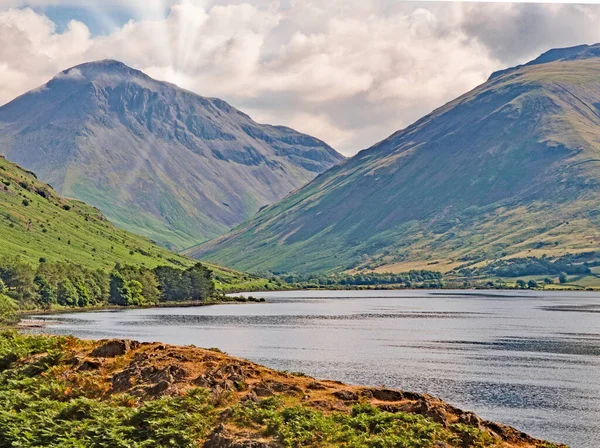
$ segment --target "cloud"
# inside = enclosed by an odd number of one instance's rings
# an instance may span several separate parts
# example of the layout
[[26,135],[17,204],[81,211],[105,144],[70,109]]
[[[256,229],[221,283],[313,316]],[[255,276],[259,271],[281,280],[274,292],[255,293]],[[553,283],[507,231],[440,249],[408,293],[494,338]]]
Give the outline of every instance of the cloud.
[[84,78],[82,74],[80,69],[76,68],[73,68],[69,70],[64,72],[59,73],[55,77],[55,79],[74,80],[80,80]]
[[[484,81],[492,71],[529,60],[548,48],[600,41],[600,6],[564,5],[472,3],[416,3],[387,0],[362,1],[354,0],[324,2],[320,0],[254,0],[251,4],[241,0],[182,0],[177,2],[153,0],[149,6],[158,11],[168,6],[168,14],[144,14],[146,2],[114,0],[105,4],[119,5],[132,9],[131,20],[106,35],[92,36],[85,24],[74,20],[62,32],[43,14],[28,8],[0,10],[0,104],[42,84],[60,72],[81,62],[109,58],[118,59],[157,78],[172,82],[203,95],[221,97],[260,121],[287,125],[321,138],[348,155],[372,144]],[[16,5],[73,4],[66,0],[27,2],[18,0],[0,0],[0,5]],[[91,10],[96,14],[105,14],[97,5]],[[85,0],[84,5],[96,3]]]

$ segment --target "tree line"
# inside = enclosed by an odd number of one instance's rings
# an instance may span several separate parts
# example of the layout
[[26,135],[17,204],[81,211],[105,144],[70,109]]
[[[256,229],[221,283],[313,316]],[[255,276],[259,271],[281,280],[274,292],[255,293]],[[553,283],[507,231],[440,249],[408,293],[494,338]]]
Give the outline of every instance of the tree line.
[[341,273],[331,274],[321,274],[299,275],[295,274],[283,275],[280,278],[288,284],[303,285],[310,287],[361,286],[395,285],[409,288],[414,287],[439,288],[443,286],[443,276],[440,272],[425,270],[412,270],[408,272],[394,274],[388,273],[368,273],[346,274]]
[[584,275],[592,273],[588,262],[580,263],[575,263],[572,257],[562,257],[555,260],[545,257],[526,257],[501,260],[497,260],[482,267],[476,268],[464,268],[458,271],[464,277],[475,276],[518,277],[524,276],[537,275],[559,276],[562,273],[570,275]]
[[155,305],[164,302],[203,301],[215,296],[215,288],[211,270],[199,263],[186,269],[167,266],[160,266],[153,269],[116,264],[110,272],[95,270],[65,262],[42,262],[36,268],[17,257],[7,257],[0,260],[0,293],[10,298],[21,309],[51,308],[55,306],[70,307],[83,307],[109,305],[130,306]]

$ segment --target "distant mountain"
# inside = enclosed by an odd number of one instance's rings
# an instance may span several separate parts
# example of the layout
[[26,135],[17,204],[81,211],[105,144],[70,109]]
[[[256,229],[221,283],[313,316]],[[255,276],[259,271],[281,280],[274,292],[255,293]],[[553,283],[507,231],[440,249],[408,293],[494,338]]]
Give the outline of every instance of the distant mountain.
[[193,255],[245,269],[296,272],[325,271],[364,268],[396,272],[415,268],[445,271],[497,258],[547,255],[551,257],[600,248],[600,44],[550,51],[528,64],[496,73],[485,83],[340,165],[319,176],[308,185],[244,223],[227,235],[189,251]]
[[172,248],[183,248],[220,234],[252,215],[265,205],[275,202],[331,166],[343,160],[342,156],[322,141],[285,127],[261,125],[220,99],[202,97],[171,84],[157,81],[119,62],[107,60],[80,65],[62,72],[45,85],[20,97],[0,108],[0,150],[8,159],[36,172],[41,179],[52,184],[61,194],[78,198],[98,207],[110,219],[123,228],[143,235]]

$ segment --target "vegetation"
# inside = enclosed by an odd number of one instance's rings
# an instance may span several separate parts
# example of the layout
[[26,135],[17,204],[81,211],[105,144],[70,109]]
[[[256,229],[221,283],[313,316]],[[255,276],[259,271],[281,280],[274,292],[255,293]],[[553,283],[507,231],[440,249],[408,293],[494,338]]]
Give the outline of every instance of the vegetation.
[[[4,333],[0,338],[0,447],[28,447],[32,446],[61,448],[68,447],[197,447],[197,441],[205,437],[216,420],[216,413],[206,390],[194,389],[180,396],[164,398],[140,403],[132,396],[122,395],[101,399],[104,391],[94,384],[88,384],[88,388],[73,388],[69,382],[60,379],[65,348],[78,343],[72,338],[27,337],[12,333]],[[26,365],[19,365],[16,360],[39,354],[38,360]]]
[[37,269],[17,257],[13,258],[6,257],[0,260],[0,280],[3,292],[0,292],[0,311],[10,321],[12,303],[23,309],[49,309],[57,307],[95,307],[108,305],[131,306],[156,305],[162,302],[204,301],[215,298],[216,292],[211,270],[199,263],[186,269],[169,266],[159,266],[153,269],[141,267],[117,265],[109,272],[99,269],[95,270],[65,262],[48,262],[40,263]]
[[354,274],[339,273],[333,274],[281,275],[279,278],[294,287],[307,288],[329,288],[382,287],[387,286],[397,288],[426,288],[435,289],[444,287],[443,279],[443,275],[439,272],[424,270],[415,270],[404,273],[396,273],[398,274],[365,272]]
[[[503,433],[500,427],[470,416],[474,423],[460,421],[461,411],[431,397],[394,392],[402,401],[389,407],[405,404],[414,411],[397,411],[380,409],[366,398],[346,404],[337,398],[349,386],[275,371],[213,351],[156,344],[136,345],[132,342],[116,341],[106,343],[124,347],[118,355],[99,352],[102,343],[65,337],[29,336],[8,331],[0,334],[0,448],[11,447],[86,448],[91,447],[132,448],[257,446],[298,448],[302,447],[409,448],[438,446],[468,448],[502,447],[539,448],[557,448],[557,445],[529,438],[514,430]],[[263,390],[270,384],[281,391],[263,399],[257,398],[254,391]]]
[[52,262],[66,261],[92,269],[112,269],[116,263],[152,268],[159,265],[165,265],[181,267],[194,264],[186,258],[159,247],[147,239],[119,229],[109,222],[97,209],[77,200],[62,198],[48,185],[39,181],[33,173],[24,170],[0,156],[0,256],[19,256],[23,261],[33,265],[43,260]]
[[[10,272],[4,272],[3,276],[11,277],[10,296],[15,297],[22,304],[30,305],[37,302],[70,306],[85,306],[106,303],[106,290],[98,291],[98,284],[106,282],[98,280],[115,269],[117,264],[124,269],[129,281],[138,281],[142,284],[144,301],[136,291],[139,285],[129,284],[132,296],[127,298],[127,302],[138,302],[153,303],[157,302],[156,294],[149,294],[153,281],[143,274],[161,265],[164,269],[177,268],[175,272],[184,271],[195,265],[196,261],[169,251],[154,244],[150,240],[124,231],[111,224],[97,209],[75,200],[62,198],[48,185],[37,180],[35,175],[0,157],[0,259],[4,260],[2,269],[16,269],[18,278],[12,278]],[[210,264],[205,264],[214,274],[213,280],[217,290],[223,292],[246,290],[274,289],[279,285],[270,280]],[[15,282],[27,282],[30,290],[15,287]],[[43,299],[30,297],[34,286]],[[190,292],[184,292],[176,300],[181,300],[182,296],[188,296]],[[36,279],[37,270],[41,276]],[[83,305],[75,305],[75,300]]]
[[[540,257],[514,258],[498,260],[477,268],[463,268],[456,271],[463,276],[512,277],[518,277],[534,275],[541,275],[560,276],[561,274],[580,275],[590,274],[591,270],[588,261],[581,262],[577,263],[573,256],[569,255],[554,260],[547,257]],[[595,260],[598,255],[594,251],[593,255]]]
[[461,424],[453,424],[446,428],[442,425],[420,415],[413,415],[402,412],[395,413],[383,411],[369,404],[353,406],[350,413],[338,412],[327,414],[320,411],[300,406],[287,407],[281,399],[275,397],[235,408],[234,419],[239,425],[260,431],[266,436],[275,436],[284,447],[337,447],[342,446],[354,448],[401,447],[461,446],[482,447],[493,446],[497,441],[487,433]]

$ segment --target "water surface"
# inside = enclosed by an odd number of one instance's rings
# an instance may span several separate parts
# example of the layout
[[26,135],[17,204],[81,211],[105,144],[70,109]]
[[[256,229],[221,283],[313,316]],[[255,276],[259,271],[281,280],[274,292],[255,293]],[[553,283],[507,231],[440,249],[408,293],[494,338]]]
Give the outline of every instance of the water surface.
[[233,304],[192,308],[170,308],[79,313],[35,317],[52,321],[45,331],[87,338],[106,338],[113,337],[220,348],[229,353],[278,369],[304,372],[312,376],[365,385],[382,385],[436,395],[461,408],[472,410],[485,418],[509,424],[535,436],[565,443],[578,448],[600,448],[600,294],[578,292],[494,292],[488,293],[456,291],[301,291],[251,294],[268,299],[264,304]]

